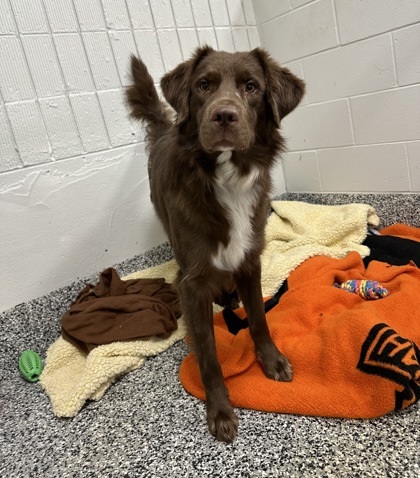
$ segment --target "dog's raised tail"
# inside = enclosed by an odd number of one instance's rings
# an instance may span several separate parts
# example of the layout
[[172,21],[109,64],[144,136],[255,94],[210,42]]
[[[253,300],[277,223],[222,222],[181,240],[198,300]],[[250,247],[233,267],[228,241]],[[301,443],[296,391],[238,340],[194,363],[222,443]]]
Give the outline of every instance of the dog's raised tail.
[[171,118],[169,111],[165,104],[160,100],[152,78],[147,69],[146,65],[139,59],[135,55],[131,55],[131,63],[132,85],[126,89],[126,98],[130,108],[130,116],[135,119],[140,120],[145,125],[147,134],[146,139],[149,146],[153,145],[171,126],[173,124]]

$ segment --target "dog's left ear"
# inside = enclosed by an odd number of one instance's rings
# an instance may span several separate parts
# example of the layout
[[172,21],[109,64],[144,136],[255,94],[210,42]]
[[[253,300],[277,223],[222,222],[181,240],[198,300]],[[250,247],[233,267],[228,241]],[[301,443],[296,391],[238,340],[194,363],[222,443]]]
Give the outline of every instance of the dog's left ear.
[[265,49],[257,48],[251,51],[256,56],[264,70],[267,88],[266,95],[273,114],[274,123],[278,129],[282,119],[288,114],[295,109],[301,100],[305,92],[305,83],[286,68],[282,67],[275,61],[271,57]]
[[179,65],[174,69],[163,76],[160,83],[162,91],[169,104],[173,107],[177,114],[177,123],[180,124],[188,120],[189,116],[190,88],[190,79],[193,72],[199,63],[205,56],[214,51],[211,47],[205,46],[196,49],[195,53],[191,59]]

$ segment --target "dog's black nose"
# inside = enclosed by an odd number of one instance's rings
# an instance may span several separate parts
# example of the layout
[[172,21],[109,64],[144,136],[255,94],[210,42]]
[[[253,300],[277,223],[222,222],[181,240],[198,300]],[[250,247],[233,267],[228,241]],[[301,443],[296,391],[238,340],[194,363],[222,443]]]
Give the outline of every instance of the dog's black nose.
[[220,106],[215,108],[212,112],[211,117],[211,121],[217,122],[219,126],[223,127],[227,127],[239,120],[238,113],[235,107],[226,105],[227,106]]

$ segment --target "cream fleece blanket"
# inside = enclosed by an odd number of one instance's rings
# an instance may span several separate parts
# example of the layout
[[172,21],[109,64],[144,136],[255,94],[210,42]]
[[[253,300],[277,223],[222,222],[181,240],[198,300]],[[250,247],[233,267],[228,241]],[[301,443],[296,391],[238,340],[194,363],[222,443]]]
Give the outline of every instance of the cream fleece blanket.
[[352,251],[356,251],[363,257],[367,256],[370,252],[368,247],[361,245],[366,237],[368,227],[379,227],[379,219],[374,208],[365,204],[331,205],[318,205],[295,201],[273,201],[271,205],[274,211],[269,217],[266,229],[266,247],[262,255],[262,287],[264,296],[272,296],[279,288],[292,271],[307,259],[319,255],[323,255],[334,258],[342,258]]
[[[337,258],[345,257],[349,251],[357,251],[363,257],[369,254],[369,249],[361,244],[366,236],[368,226],[375,227],[379,226],[379,220],[373,207],[362,204],[354,204],[339,206],[314,205],[300,202],[273,201],[272,205],[274,213],[269,216],[266,232],[267,245],[262,256],[262,279],[263,293],[266,297],[274,294],[283,282],[294,269],[307,259],[316,255],[324,255]],[[119,342],[97,347],[86,355],[60,337],[47,351],[46,364],[40,378],[40,383],[50,398],[55,415],[62,417],[73,417],[79,412],[87,400],[99,400],[117,377],[141,366],[148,357],[162,352],[186,335],[185,323],[181,317],[178,321],[178,329],[167,340],[154,338],[144,341]],[[129,275],[125,279],[164,277],[167,282],[173,282],[177,272],[177,263],[173,260],[164,264]],[[215,312],[221,309],[215,308]]]

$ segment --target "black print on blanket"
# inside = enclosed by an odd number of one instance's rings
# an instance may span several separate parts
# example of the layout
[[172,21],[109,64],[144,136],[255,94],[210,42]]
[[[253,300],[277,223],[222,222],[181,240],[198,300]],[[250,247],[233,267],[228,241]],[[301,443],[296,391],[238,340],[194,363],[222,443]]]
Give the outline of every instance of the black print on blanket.
[[378,375],[393,381],[404,388],[401,390],[396,390],[395,395],[395,409],[397,410],[408,407],[420,399],[420,350],[413,342],[400,336],[386,324],[380,323],[372,328],[361,348],[361,356],[358,365],[358,369],[366,373]]

